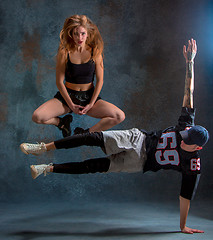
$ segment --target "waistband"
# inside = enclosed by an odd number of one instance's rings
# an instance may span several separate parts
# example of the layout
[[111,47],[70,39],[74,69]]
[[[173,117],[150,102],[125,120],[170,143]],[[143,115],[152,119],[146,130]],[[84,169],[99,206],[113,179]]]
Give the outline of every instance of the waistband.
[[78,93],[89,93],[94,91],[94,86],[93,86],[89,89],[85,91],[78,91],[71,89],[66,86],[65,86],[68,92],[71,93],[77,94]]

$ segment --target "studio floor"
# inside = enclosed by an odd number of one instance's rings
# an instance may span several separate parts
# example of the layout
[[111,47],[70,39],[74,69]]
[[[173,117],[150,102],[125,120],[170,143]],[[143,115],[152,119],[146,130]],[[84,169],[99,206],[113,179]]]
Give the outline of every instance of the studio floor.
[[194,228],[202,229],[206,233],[189,235],[181,233],[179,229],[179,214],[178,203],[173,204],[169,203],[165,204],[154,203],[117,203],[80,203],[72,204],[68,201],[65,202],[25,203],[8,204],[4,203],[0,203],[0,240],[66,240],[71,239],[76,240],[105,239],[103,240],[113,239],[117,240],[126,239],[150,239],[165,240],[169,239],[174,240],[185,240],[189,239],[198,240],[213,240],[213,222],[212,207],[209,202],[199,203],[197,202],[191,209],[188,219],[188,226]]

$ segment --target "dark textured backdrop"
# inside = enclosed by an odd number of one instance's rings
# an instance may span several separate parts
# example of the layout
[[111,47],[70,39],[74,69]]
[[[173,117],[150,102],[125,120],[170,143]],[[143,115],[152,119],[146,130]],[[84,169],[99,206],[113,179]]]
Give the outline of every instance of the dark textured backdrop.
[[[163,171],[156,173],[115,174],[75,175],[53,175],[32,180],[29,168],[30,164],[40,163],[76,161],[103,155],[100,149],[83,147],[75,150],[62,150],[48,153],[38,157],[24,155],[19,149],[19,144],[25,141],[33,142],[42,140],[49,141],[60,138],[60,134],[55,127],[38,125],[31,121],[31,116],[34,110],[45,101],[53,97],[57,89],[55,83],[55,58],[59,41],[59,33],[63,25],[64,19],[73,14],[87,14],[98,26],[105,42],[105,67],[104,86],[100,96],[125,110],[127,120],[114,128],[125,129],[135,127],[149,129],[147,130],[162,128],[175,124],[181,108],[183,93],[185,73],[185,64],[181,49],[188,39],[192,37],[197,40],[198,52],[195,62],[195,103],[197,110],[196,122],[207,127],[212,132],[212,117],[213,83],[212,79],[213,51],[213,24],[212,1],[199,0],[195,1],[178,0],[77,0],[0,0],[0,97],[1,103],[0,112],[1,140],[0,151],[1,155],[0,164],[0,201],[12,201],[56,199],[62,199],[90,201],[94,199],[111,201],[116,200],[122,201],[148,199],[176,200],[179,192],[181,177],[179,173],[168,171]],[[213,169],[211,139],[202,154],[203,173],[196,197],[202,199],[212,199],[213,180],[212,175]],[[97,121],[87,117],[74,116],[73,127],[79,126],[88,127]]]

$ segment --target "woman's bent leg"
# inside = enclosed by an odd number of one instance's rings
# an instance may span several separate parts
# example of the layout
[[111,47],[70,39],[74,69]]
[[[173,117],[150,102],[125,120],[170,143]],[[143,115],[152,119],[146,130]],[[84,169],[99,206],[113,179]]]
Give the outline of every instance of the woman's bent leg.
[[70,109],[57,99],[55,98],[52,99],[46,102],[39,107],[35,110],[32,116],[32,120],[36,123],[41,124],[47,124],[54,125],[58,126],[59,122],[59,120],[58,116],[66,114],[70,112]]
[[63,115],[70,112],[70,109],[56,98],[55,98],[48,101],[43,104],[38,108],[35,110],[32,116],[32,120],[37,123],[40,124],[45,124],[54,125],[58,127],[62,132],[63,137],[66,137],[71,135],[71,131],[70,124],[71,123],[73,119],[72,115],[67,115],[62,118],[58,116]]
[[110,103],[103,100],[98,100],[92,108],[87,114],[87,115],[92,117],[101,119],[100,121],[89,129],[90,132],[100,131],[107,130],[120,123],[125,120],[125,115],[123,111],[114,105]]

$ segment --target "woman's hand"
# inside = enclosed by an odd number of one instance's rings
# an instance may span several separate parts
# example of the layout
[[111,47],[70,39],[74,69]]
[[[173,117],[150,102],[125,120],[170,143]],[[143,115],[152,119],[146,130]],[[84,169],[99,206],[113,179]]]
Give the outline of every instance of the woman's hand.
[[82,115],[81,110],[82,112],[83,107],[79,105],[73,104],[74,105],[70,106],[70,108],[75,114]]
[[88,104],[84,107],[82,108],[81,106],[80,113],[78,114],[83,115],[87,114],[87,112],[92,108],[94,104],[90,103]]

